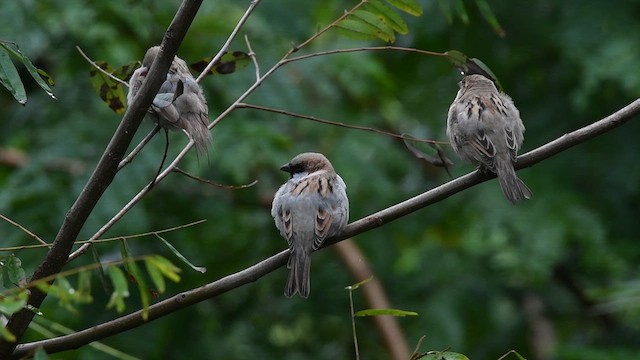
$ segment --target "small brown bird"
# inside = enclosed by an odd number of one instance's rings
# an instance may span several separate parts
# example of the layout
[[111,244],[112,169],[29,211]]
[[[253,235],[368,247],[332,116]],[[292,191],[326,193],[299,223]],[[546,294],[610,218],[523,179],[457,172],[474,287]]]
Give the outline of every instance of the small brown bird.
[[[208,128],[209,121],[208,116],[208,107],[201,88],[191,74],[185,61],[176,56],[170,67],[165,80],[154,99],[150,109],[153,120],[165,129],[183,131],[193,140],[198,154],[205,154],[211,142],[211,134]],[[154,46],[147,50],[141,66],[133,74],[129,83],[129,90],[126,102],[131,103],[141,86],[153,62],[159,53],[160,47]]]
[[348,221],[349,207],[345,183],[335,171],[328,159],[320,153],[302,153],[293,158],[290,162],[282,166],[281,170],[290,173],[290,179],[276,192],[272,205],[271,214],[280,233],[287,240],[290,251],[287,267],[290,271],[285,290],[285,296],[290,297],[297,293],[304,298],[308,297],[310,290],[310,259],[312,252],[318,249],[326,238],[337,235],[342,232]]
[[517,157],[517,153],[524,139],[523,134],[525,129],[518,110],[509,96],[497,90],[493,82],[482,75],[468,75],[459,82],[460,89],[449,109],[447,123],[447,134],[455,152],[463,159],[490,171],[496,173],[502,190],[507,199],[514,204],[518,202],[532,197],[532,192],[516,175],[513,164]]

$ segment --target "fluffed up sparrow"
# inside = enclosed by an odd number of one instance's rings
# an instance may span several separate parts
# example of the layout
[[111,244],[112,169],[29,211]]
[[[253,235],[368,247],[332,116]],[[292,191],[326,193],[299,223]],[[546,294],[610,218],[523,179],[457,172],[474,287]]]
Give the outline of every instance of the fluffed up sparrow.
[[[185,61],[176,56],[170,67],[165,80],[154,99],[150,109],[154,121],[162,127],[169,130],[183,130],[194,142],[198,154],[203,154],[207,152],[208,147],[211,143],[211,133],[207,127],[209,123],[207,103],[201,88],[190,72]],[[155,46],[148,49],[142,62],[142,66],[133,73],[129,83],[129,91],[127,95],[127,102],[131,103],[141,86],[153,62],[159,53],[160,47]]]
[[478,165],[483,169],[487,169],[496,174],[503,192],[507,199],[514,204],[518,202],[532,197],[532,192],[516,175],[513,164],[517,157],[517,153],[524,139],[523,134],[525,129],[518,110],[510,97],[503,92],[499,92],[492,81],[481,75],[468,75],[459,82],[460,89],[449,109],[447,123],[447,134],[454,150],[462,159]]
[[297,293],[304,298],[308,297],[310,290],[310,259],[312,252],[318,249],[326,238],[334,236],[341,232],[348,222],[349,205],[344,181],[335,171],[328,159],[320,153],[301,153],[279,169],[291,174],[289,181],[281,186],[275,195],[272,205],[271,214],[280,233],[288,242],[290,253],[287,267],[290,271],[285,290],[285,296],[290,297]]

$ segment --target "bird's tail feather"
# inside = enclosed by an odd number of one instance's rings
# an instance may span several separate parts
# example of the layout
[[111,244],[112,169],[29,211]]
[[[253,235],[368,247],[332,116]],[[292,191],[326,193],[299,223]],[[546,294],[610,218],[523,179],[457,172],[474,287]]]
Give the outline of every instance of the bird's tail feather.
[[285,297],[291,297],[297,293],[303,298],[307,298],[309,296],[310,288],[310,256],[306,253],[293,250],[290,256],[287,267],[290,269],[287,283],[285,289]]
[[526,199],[530,199],[533,195],[531,190],[526,185],[526,184],[517,177],[515,171],[511,162],[503,161],[497,165],[497,176],[502,190],[505,196],[511,203],[515,204]]

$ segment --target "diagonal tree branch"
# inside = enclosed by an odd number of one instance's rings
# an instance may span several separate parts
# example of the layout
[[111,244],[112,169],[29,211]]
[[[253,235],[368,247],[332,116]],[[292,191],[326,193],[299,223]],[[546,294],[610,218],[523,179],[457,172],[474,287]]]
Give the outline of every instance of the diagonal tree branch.
[[[158,90],[181,43],[203,0],[184,0],[178,10],[163,39],[160,53],[154,62],[140,92],[129,107],[89,180],[66,215],[51,248],[40,265],[36,269],[32,276],[31,281],[47,277],[59,272],[66,263],[67,258],[79,233],[93,209],[114,178],[120,161],[123,157],[151,103],[154,95]],[[20,340],[26,330],[34,315],[33,311],[25,308],[11,316],[5,327]],[[44,292],[33,288],[27,304],[33,308],[39,308],[46,296]],[[0,358],[7,358],[14,350],[17,343],[0,338]]]
[[[466,189],[495,177],[495,175],[474,171],[414,197],[349,224],[341,235],[324,241],[325,247],[373,229],[449,197]],[[250,267],[198,288],[184,292],[150,306],[148,310],[148,319],[153,320],[202,301],[212,298],[259,279],[284,265],[288,257],[288,250],[284,250]],[[638,99],[608,117],[560,137],[529,152],[520,156],[516,165],[517,169],[530,167],[567,149],[592,139],[625,123],[640,113],[640,99]],[[142,310],[124,316],[70,335],[19,345],[12,356],[18,357],[26,354],[42,346],[48,353],[52,353],[75,348],[140,326],[146,323],[142,316]]]

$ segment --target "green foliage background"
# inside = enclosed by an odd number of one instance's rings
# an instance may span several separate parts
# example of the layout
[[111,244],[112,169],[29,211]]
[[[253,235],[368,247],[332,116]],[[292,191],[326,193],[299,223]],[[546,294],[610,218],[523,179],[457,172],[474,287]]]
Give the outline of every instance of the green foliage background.
[[[411,346],[426,333],[424,347],[435,350],[452,349],[475,359],[495,359],[512,348],[533,359],[531,318],[524,306],[534,299],[543,302],[542,317],[552,324],[555,359],[628,359],[639,353],[638,231],[640,168],[637,164],[639,123],[633,120],[621,128],[519,173],[535,194],[532,200],[513,208],[504,198],[493,180],[354,239],[369,258],[394,307],[418,312],[421,316],[398,319]],[[185,269],[182,283],[169,284],[168,295],[195,287],[246,267],[286,247],[268,214],[272,195],[287,176],[276,169],[300,151],[325,152],[347,183],[351,204],[351,218],[355,220],[448,181],[447,174],[412,157],[401,142],[381,136],[250,110],[238,110],[214,129],[214,145],[209,164],[191,154],[181,167],[206,178],[233,185],[259,180],[253,188],[233,191],[208,187],[173,174],[106,235],[114,236],[145,232],[207,218],[207,223],[165,236],[194,263],[209,268],[204,275]],[[80,1],[27,0],[1,3],[0,35],[19,44],[23,52],[55,78],[57,102],[45,95],[31,79],[25,81],[29,102],[23,108],[6,91],[0,92],[0,148],[21,150],[29,157],[22,167],[0,165],[0,211],[50,242],[120,120],[91,89],[89,67],[74,48],[79,45],[90,57],[117,65],[141,58],[148,47],[158,43],[179,1]],[[638,97],[640,87],[639,1],[545,0],[520,4],[494,1],[490,5],[507,34],[500,38],[468,0],[469,25],[454,17],[450,24],[435,1],[420,1],[426,12],[418,18],[405,16],[411,33],[398,37],[396,45],[438,51],[456,49],[485,62],[494,71],[519,108],[527,128],[524,152],[609,114]],[[287,359],[353,359],[347,292],[343,288],[355,281],[329,248],[314,255],[312,294],[308,301],[281,296],[286,274],[283,268],[250,285],[103,342],[140,358]],[[446,112],[457,90],[459,76],[444,59],[397,52],[363,52],[315,58],[285,66],[247,101],[342,122],[444,140]],[[244,28],[264,72],[289,49],[356,3],[334,0],[310,2],[264,0]],[[205,2],[178,54],[191,62],[215,54],[249,2],[223,0]],[[152,178],[161,158],[164,140],[157,136],[136,160],[118,175],[81,232],[88,238]],[[108,300],[94,276],[94,303],[80,307],[76,317],[49,298],[42,309],[47,317],[79,330],[117,317],[117,312],[103,310]],[[209,77],[203,83],[213,119],[252,83],[255,74],[248,68],[234,75]],[[361,350],[364,359],[388,358],[368,318],[357,320]],[[381,43],[348,40],[331,31],[317,40],[308,52]],[[0,223],[0,246],[32,243],[31,239],[8,223]],[[135,253],[171,255],[156,238],[150,237],[129,243]],[[62,359],[101,359],[107,356],[88,347],[53,356]],[[39,250],[18,252],[28,273],[45,252]],[[117,244],[97,247],[104,260],[119,256]],[[170,151],[175,154],[187,140],[174,132]],[[452,170],[455,177],[474,169],[457,161]],[[145,121],[137,137],[143,137],[153,126]],[[247,51],[241,37],[231,49]],[[135,296],[128,303],[128,310],[140,306]],[[78,266],[92,262],[89,256],[72,264]],[[28,340],[41,338],[33,331]]]

